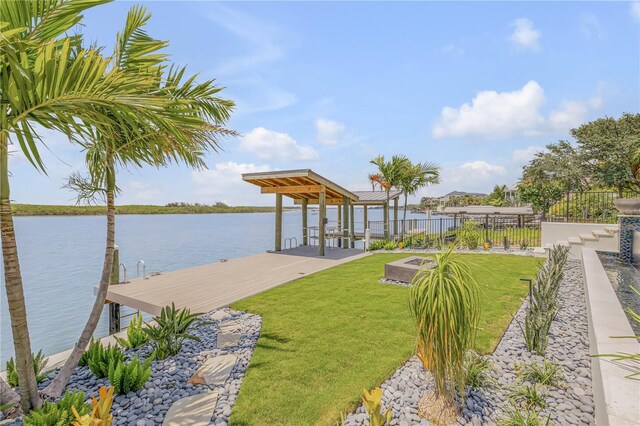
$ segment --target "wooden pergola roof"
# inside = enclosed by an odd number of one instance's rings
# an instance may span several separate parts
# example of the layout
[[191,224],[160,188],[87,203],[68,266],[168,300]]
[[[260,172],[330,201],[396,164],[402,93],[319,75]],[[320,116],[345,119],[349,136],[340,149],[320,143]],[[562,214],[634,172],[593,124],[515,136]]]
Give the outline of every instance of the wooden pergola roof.
[[[359,197],[359,201],[352,203],[357,206],[372,205],[385,205],[387,201],[386,191],[353,191]],[[402,193],[400,190],[391,190],[390,193],[389,200],[392,201],[399,198]]]
[[319,193],[326,192],[326,204],[342,204],[345,196],[351,202],[356,202],[360,199],[356,194],[347,190],[339,185],[308,169],[300,169],[298,170],[293,170],[262,172],[242,174],[242,179],[247,182],[251,183],[260,187],[263,194],[281,194],[293,199],[296,204],[300,204],[305,197],[308,201],[308,204],[318,204]]

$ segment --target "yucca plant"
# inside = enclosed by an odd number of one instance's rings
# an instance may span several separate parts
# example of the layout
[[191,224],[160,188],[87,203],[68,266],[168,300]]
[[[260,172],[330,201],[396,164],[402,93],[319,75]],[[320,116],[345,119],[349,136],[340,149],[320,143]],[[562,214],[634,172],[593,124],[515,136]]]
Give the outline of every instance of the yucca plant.
[[532,382],[530,383],[546,386],[555,386],[559,385],[564,375],[562,368],[560,365],[554,362],[543,360],[542,364],[534,362],[524,364],[518,373],[518,377],[522,380]]
[[187,332],[188,328],[193,325],[198,326],[205,324],[202,321],[196,324],[197,319],[203,313],[191,313],[189,309],[185,308],[180,310],[176,309],[175,304],[171,303],[173,305],[162,308],[160,316],[153,318],[156,324],[152,325],[145,323],[143,330],[149,337],[154,350],[155,358],[161,360],[171,356],[177,355],[182,347],[184,340],[188,339],[200,341],[198,337]]
[[524,384],[513,387],[510,391],[508,397],[511,402],[524,409],[529,410],[537,408],[546,408],[546,394],[542,388],[535,384],[532,385]]
[[382,388],[375,388],[370,392],[365,389],[362,398],[363,404],[369,415],[369,426],[382,426],[387,425],[392,421],[391,403],[383,413],[381,404],[383,392]]
[[72,411],[76,420],[72,424],[72,426],[112,426],[113,416],[110,412],[113,401],[114,388],[112,387],[108,389],[103,386],[99,391],[99,398],[92,397],[92,408],[90,413],[82,415],[72,406]]
[[[39,350],[37,354],[32,354],[32,362],[35,375],[38,383],[42,382],[46,378],[46,374],[44,371],[48,362],[48,358],[43,355],[42,350]],[[10,386],[15,387],[19,386],[18,374],[17,370],[15,366],[15,362],[12,356],[6,363],[6,368],[7,382]]]
[[75,391],[68,391],[63,395],[61,399],[56,402],[45,401],[39,409],[33,410],[24,418],[24,426],[68,426],[74,418],[72,406],[80,416],[89,413],[91,408],[85,401],[85,397],[82,391],[77,390]]
[[149,336],[142,330],[143,320],[142,316],[139,312],[138,314],[134,315],[126,331],[127,335],[127,339],[115,336],[114,336],[117,343],[121,345],[124,348],[136,349],[145,344],[149,341]]
[[466,220],[462,225],[458,232],[458,236],[457,237],[460,244],[466,246],[469,250],[473,250],[477,249],[480,243],[481,238],[481,234],[479,230],[477,225],[471,220]]
[[124,354],[118,346],[113,346],[109,345],[105,347],[98,342],[91,348],[91,352],[87,350],[87,365],[96,378],[108,377],[109,365],[116,364],[120,361],[124,361]]
[[516,407],[511,407],[498,421],[498,426],[551,426],[550,416],[545,419],[541,419],[537,411],[535,410],[526,410],[524,414]]
[[153,358],[148,358],[142,365],[137,355],[127,365],[122,359],[108,366],[108,378],[111,385],[117,394],[126,394],[131,391],[137,391],[149,380],[151,372],[151,363]]
[[431,269],[421,269],[414,279],[410,294],[410,309],[417,326],[417,336],[416,351],[425,368],[431,371],[435,380],[435,393],[438,398],[443,398],[452,405],[457,395],[456,388],[464,395],[465,381],[464,361],[466,352],[472,345],[475,338],[479,317],[479,304],[478,285],[467,264],[463,262],[453,247],[445,252],[435,256],[436,266]]

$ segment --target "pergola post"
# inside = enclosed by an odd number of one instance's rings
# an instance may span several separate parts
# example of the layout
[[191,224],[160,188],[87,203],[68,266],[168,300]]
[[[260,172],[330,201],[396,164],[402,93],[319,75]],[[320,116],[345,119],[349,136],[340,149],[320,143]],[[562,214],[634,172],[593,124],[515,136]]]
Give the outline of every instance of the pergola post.
[[363,231],[367,229],[368,227],[368,209],[367,205],[364,205],[363,208],[364,208],[363,215]]
[[[343,236],[345,239],[349,237],[347,226],[348,228],[349,222],[349,198],[345,196],[343,198]],[[344,243],[346,244],[343,244],[343,248],[348,248],[348,244]]]
[[318,256],[325,256],[325,228],[326,206],[326,193],[323,191],[319,193],[319,215],[318,213],[319,221],[319,243]]
[[394,198],[394,207],[393,205],[394,213],[394,228],[393,226],[394,231],[394,235],[397,239],[398,233],[398,206],[399,208],[398,198]]
[[275,224],[275,251],[281,251],[282,247],[281,248],[282,238],[282,212],[283,208],[282,204],[283,196],[281,193],[276,193],[276,201]]
[[[337,211],[337,229],[341,230],[342,228],[342,210],[340,206],[338,204]],[[337,238],[337,246],[341,248],[342,240],[341,235],[339,234]]]
[[302,243],[304,246],[308,245],[308,217],[307,215],[308,199],[303,197],[302,202]]
[[355,229],[354,212],[354,208],[353,204],[350,204],[350,247],[353,248],[355,247],[355,232],[354,227]]

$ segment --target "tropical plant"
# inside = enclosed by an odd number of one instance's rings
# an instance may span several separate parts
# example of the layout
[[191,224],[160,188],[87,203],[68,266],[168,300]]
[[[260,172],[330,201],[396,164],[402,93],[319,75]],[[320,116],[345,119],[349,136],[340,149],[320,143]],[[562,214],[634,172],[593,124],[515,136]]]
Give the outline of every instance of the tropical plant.
[[469,350],[466,355],[464,363],[466,374],[466,386],[476,389],[484,386],[492,382],[489,372],[493,368],[491,362],[488,358],[482,356],[472,350]]
[[394,155],[388,162],[383,155],[379,155],[369,162],[378,167],[378,173],[375,175],[378,183],[385,191],[386,195],[385,216],[385,238],[388,238],[390,229],[389,223],[390,190],[394,187],[398,188],[402,181],[404,171],[408,168],[411,163],[407,157],[402,155]]
[[404,196],[403,221],[402,220],[403,226],[401,238],[404,237],[404,225],[406,222],[408,196],[413,195],[422,188],[430,184],[437,184],[440,182],[439,175],[440,169],[437,165],[428,162],[412,164],[410,160],[407,160],[406,163],[402,169],[400,178],[397,186],[402,192]]
[[[205,167],[203,158],[208,150],[217,151],[221,137],[237,134],[223,127],[228,120],[235,104],[220,97],[221,88],[211,80],[198,83],[195,76],[187,76],[186,69],[172,66],[166,62],[166,54],[159,52],[169,43],[154,39],[145,32],[144,27],[151,16],[143,6],[134,6],[128,13],[124,29],[117,34],[115,46],[110,65],[117,71],[127,74],[144,76],[151,83],[138,89],[145,100],[149,96],[161,105],[152,118],[144,119],[135,115],[128,115],[113,125],[99,127],[92,136],[81,141],[86,154],[86,163],[89,174],[88,179],[76,173],[70,177],[67,186],[77,191],[79,201],[91,202],[97,198],[104,198],[107,206],[107,236],[103,266],[97,294],[92,310],[73,352],[58,375],[44,391],[48,394],[58,394],[68,381],[85,347],[96,328],[105,302],[113,264],[115,241],[115,197],[118,189],[116,181],[117,170],[145,165],[164,166],[172,162],[180,162],[197,169]],[[111,111],[103,111],[110,116]]]
[[108,389],[104,386],[99,389],[99,398],[92,397],[92,408],[90,413],[82,415],[73,406],[72,411],[76,420],[72,424],[72,426],[112,426],[113,416],[110,412],[113,401],[114,388],[112,387]]
[[96,378],[108,377],[108,374],[110,365],[116,364],[121,361],[124,361],[124,354],[120,348],[115,345],[113,346],[109,345],[106,347],[99,343],[93,346],[91,352],[88,351],[86,360],[87,366]]
[[79,366],[87,366],[88,358],[95,352],[100,350],[101,349],[97,347],[102,345],[99,340],[97,342],[92,336],[89,343],[89,344],[86,350],[82,355],[78,363]]
[[535,384],[531,385],[527,384],[523,384],[515,386],[510,390],[508,398],[513,403],[523,409],[528,410],[539,408],[546,408],[546,394],[542,388]]
[[388,241],[382,240],[375,240],[370,242],[368,250],[371,251],[379,250],[384,248],[387,242]]
[[[39,350],[37,354],[32,354],[32,358],[33,370],[35,374],[36,380],[39,383],[43,381],[46,377],[46,373],[44,371],[48,362],[48,358],[47,358],[42,354],[42,350]],[[7,382],[10,386],[15,387],[19,387],[19,378],[18,373],[16,369],[15,362],[13,356],[6,362],[6,372]]]
[[489,251],[490,250],[492,245],[490,241],[488,240],[486,240],[483,244],[483,248],[485,251]]
[[199,342],[200,338],[187,332],[188,328],[192,326],[199,326],[205,323],[201,321],[196,323],[201,313],[191,313],[188,308],[177,310],[174,303],[173,305],[162,308],[160,316],[154,317],[155,325],[145,324],[144,331],[150,338],[156,359],[162,360],[168,357],[177,355],[182,347],[183,343],[186,339],[194,340]]
[[88,414],[91,408],[85,401],[84,392],[77,390],[72,391],[67,391],[58,401],[54,402],[45,401],[40,408],[31,411],[24,419],[24,426],[68,426],[72,421],[74,417],[72,407],[75,409],[78,414],[83,415]]
[[364,389],[362,398],[363,404],[369,415],[369,426],[381,426],[390,424],[392,417],[392,407],[391,403],[383,413],[382,410],[382,400],[383,390],[380,388],[375,388],[370,392]]
[[476,223],[471,220],[466,220],[458,230],[457,241],[462,245],[466,246],[469,250],[473,250],[477,249],[480,243],[481,238],[481,234]]
[[131,321],[128,326],[126,331],[127,335],[127,339],[116,336],[114,336],[115,340],[119,344],[124,348],[136,349],[145,344],[149,341],[148,335],[142,330],[142,326],[143,322],[142,315],[139,313],[132,317]]
[[464,361],[466,353],[474,341],[479,319],[479,304],[478,285],[469,268],[455,252],[455,247],[435,256],[436,266],[431,269],[421,269],[414,278],[410,294],[410,310],[417,324],[417,336],[416,351],[425,368],[431,371],[435,380],[435,392],[438,397],[443,397],[451,403],[456,397],[456,387],[464,397],[465,374]]
[[546,386],[555,386],[559,385],[564,375],[562,368],[558,363],[545,360],[541,363],[531,362],[523,365],[518,373],[518,377],[523,381],[527,381],[536,384]]
[[498,421],[498,426],[551,426],[550,416],[545,419],[541,419],[537,411],[533,409],[526,410],[524,414],[516,407],[511,407]]
[[149,357],[142,365],[138,356],[136,356],[127,364],[122,360],[118,360],[108,365],[108,378],[111,385],[115,390],[115,393],[124,395],[131,391],[136,391],[142,387],[150,378],[152,357]]
[[386,241],[384,245],[384,249],[388,251],[394,250],[398,247],[398,243],[394,241]]

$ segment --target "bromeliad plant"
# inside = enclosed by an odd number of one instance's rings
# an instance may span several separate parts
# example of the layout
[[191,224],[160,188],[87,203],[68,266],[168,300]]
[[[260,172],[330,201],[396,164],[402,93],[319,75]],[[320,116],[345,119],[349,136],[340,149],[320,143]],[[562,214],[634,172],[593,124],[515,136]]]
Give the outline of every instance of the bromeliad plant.
[[177,355],[182,347],[184,341],[188,339],[200,341],[198,337],[187,332],[188,328],[192,326],[201,326],[205,322],[196,323],[201,313],[191,313],[189,309],[185,308],[180,310],[176,309],[175,304],[171,303],[173,305],[162,308],[160,316],[154,318],[156,325],[151,325],[146,322],[143,330],[148,336],[154,349],[155,358],[159,360],[165,359],[169,356],[173,356]]
[[382,404],[381,406],[383,391],[381,388],[376,388],[369,392],[365,389],[362,398],[363,404],[369,415],[369,426],[381,426],[388,425],[392,419],[392,406],[391,403],[383,413],[382,411]]
[[54,403],[47,401],[38,409],[31,411],[24,419],[24,426],[68,426],[74,418],[72,407],[81,415],[89,413],[90,409],[89,405],[85,403],[85,399],[84,392],[77,390],[75,391],[67,391],[60,400]]
[[132,319],[127,329],[127,339],[114,336],[116,341],[124,348],[136,349],[145,344],[149,341],[149,336],[144,332],[142,328],[143,322],[142,315],[138,313]]
[[[39,383],[43,381],[46,377],[46,373],[44,371],[48,362],[48,358],[43,355],[42,350],[39,350],[37,354],[32,354],[32,362],[36,380]],[[17,370],[15,366],[15,362],[13,356],[7,361],[6,366],[7,382],[10,386],[15,387],[19,386],[18,374]]]
[[72,411],[76,420],[72,424],[72,426],[112,426],[113,416],[110,412],[113,401],[114,388],[112,387],[108,389],[103,386],[99,391],[99,398],[97,399],[93,396],[91,413],[82,415],[72,406]]
[[142,387],[150,378],[152,357],[149,357],[142,365],[138,356],[135,356],[128,365],[123,360],[119,360],[115,363],[109,365],[108,372],[109,381],[116,393],[123,395],[131,391],[136,391]]
[[469,268],[455,252],[455,246],[445,252],[436,255],[436,265],[433,269],[421,269],[414,279],[410,295],[410,309],[417,326],[417,334],[416,351],[425,368],[431,371],[435,380],[435,394],[437,398],[444,398],[444,403],[454,407],[458,389],[464,398],[465,380],[465,368],[464,363],[465,355],[475,339],[479,317],[479,304],[478,285]]

